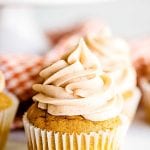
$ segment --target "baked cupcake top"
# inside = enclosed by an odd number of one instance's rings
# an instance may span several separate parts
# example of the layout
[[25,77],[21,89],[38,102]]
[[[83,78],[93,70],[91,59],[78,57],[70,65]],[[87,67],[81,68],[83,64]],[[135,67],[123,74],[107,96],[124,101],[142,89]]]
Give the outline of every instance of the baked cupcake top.
[[110,30],[106,27],[99,33],[95,34],[88,34],[85,38],[86,42],[88,46],[96,55],[99,59],[99,60],[102,64],[103,70],[108,73],[113,77],[118,88],[118,92],[124,93],[126,91],[134,89],[136,86],[136,73],[131,63],[130,54],[130,50],[128,45],[123,39],[117,38],[112,37]]
[[117,116],[121,112],[122,108],[123,101],[121,96],[116,94],[115,90],[113,86],[113,82],[111,78],[108,74],[104,73],[97,58],[88,48],[85,43],[82,38],[76,48],[72,50],[69,54],[62,59],[57,61],[51,65],[40,72],[40,76],[45,80],[43,84],[37,84],[33,85],[33,89],[39,93],[33,97],[33,101],[34,100],[38,102],[38,107],[45,110],[52,115],[61,116],[75,116],[80,115],[84,117],[85,119],[93,121],[101,121],[109,119]]

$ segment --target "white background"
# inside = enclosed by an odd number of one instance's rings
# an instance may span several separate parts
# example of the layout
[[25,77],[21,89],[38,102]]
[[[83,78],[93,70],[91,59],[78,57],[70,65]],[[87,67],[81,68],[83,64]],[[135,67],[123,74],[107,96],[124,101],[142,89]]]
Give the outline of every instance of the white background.
[[[0,0],[0,6],[2,3],[9,4],[11,1],[11,5],[9,5],[9,8],[16,9],[14,17],[10,12],[13,10],[7,12],[11,19],[4,20],[1,22],[2,15],[0,11],[0,25],[4,25],[6,23],[5,27],[3,27],[0,33],[0,51],[6,52],[8,51],[17,52],[25,52],[29,53],[34,52],[43,52],[48,49],[42,34],[41,32],[54,29],[63,28],[64,26],[68,26],[77,22],[83,21],[90,18],[97,18],[106,22],[111,28],[114,34],[130,39],[131,38],[136,38],[150,35],[150,0],[89,0],[85,1],[79,0],[48,0],[38,0],[36,3],[35,0]],[[27,15],[31,9],[33,15],[29,16],[31,23],[27,19]],[[12,1],[16,1],[16,5],[12,5]],[[6,7],[0,7],[1,10]]]
[[49,5],[44,6],[46,7],[41,7],[39,6],[35,7],[35,14],[37,19],[39,20],[40,24],[43,28],[57,27],[62,27],[65,25],[86,19],[95,17],[103,20],[107,22],[115,33],[126,37],[134,37],[144,35],[149,35],[150,33],[150,1],[148,0],[107,0],[104,2],[96,2],[99,0],[94,0],[93,3],[71,4]]

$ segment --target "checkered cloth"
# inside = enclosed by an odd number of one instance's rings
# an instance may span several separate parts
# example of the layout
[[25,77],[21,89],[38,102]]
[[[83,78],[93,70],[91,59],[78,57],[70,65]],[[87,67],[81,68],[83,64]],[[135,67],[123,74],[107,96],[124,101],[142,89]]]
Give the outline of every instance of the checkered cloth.
[[6,86],[8,90],[18,96],[21,100],[25,100],[31,97],[33,93],[31,86],[36,82],[40,82],[41,79],[40,78],[38,75],[39,71],[43,68],[44,64],[44,57],[38,56],[33,56],[15,55],[7,55],[1,54],[0,57],[0,70],[4,73],[6,81]]

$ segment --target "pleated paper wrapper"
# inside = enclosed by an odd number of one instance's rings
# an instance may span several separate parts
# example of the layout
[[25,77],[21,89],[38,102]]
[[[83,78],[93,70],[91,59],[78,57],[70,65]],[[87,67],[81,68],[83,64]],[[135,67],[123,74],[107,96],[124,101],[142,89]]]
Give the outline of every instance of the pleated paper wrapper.
[[10,93],[6,91],[3,93],[5,94],[11,99],[13,103],[12,102],[12,106],[9,106],[11,107],[5,109],[5,110],[0,111],[0,150],[4,149],[7,139],[7,138],[10,128],[11,125],[15,116],[18,106],[18,101],[16,97]]
[[27,139],[28,147],[29,150],[116,150],[120,149],[121,146],[123,141],[128,127],[128,123],[126,118],[122,116],[123,120],[122,118],[123,121],[121,125],[115,129],[111,131],[110,130],[104,131],[95,132],[87,133],[74,134],[62,133],[50,131],[43,130],[34,126],[30,123],[29,122],[27,118],[27,114],[25,114],[23,118],[24,125]]

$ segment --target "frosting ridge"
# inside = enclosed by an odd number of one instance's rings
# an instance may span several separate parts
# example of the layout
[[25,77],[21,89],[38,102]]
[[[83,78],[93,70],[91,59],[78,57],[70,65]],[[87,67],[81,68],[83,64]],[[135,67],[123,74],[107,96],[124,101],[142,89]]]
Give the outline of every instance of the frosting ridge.
[[123,101],[121,96],[116,94],[115,90],[113,87],[113,83],[112,79],[108,74],[104,73],[100,64],[97,58],[88,48],[82,38],[79,43],[75,49],[67,56],[63,60],[59,60],[54,63],[40,72],[40,76],[45,80],[43,84],[37,84],[33,85],[33,89],[39,93],[33,97],[33,101],[34,100],[38,102],[38,107],[42,109],[46,109],[50,114],[54,115],[63,116],[68,116],[81,115],[86,119],[94,121],[100,121],[115,117],[120,113],[122,109]]
[[88,34],[85,38],[86,42],[88,46],[95,54],[99,59],[100,63],[101,62],[104,72],[107,72],[114,79],[115,83],[118,87],[117,91],[122,93],[128,90],[133,90],[136,86],[136,73],[131,63],[130,56],[130,49],[127,43],[122,39],[118,38],[113,38],[111,35],[111,31],[109,35],[106,31],[106,35],[105,33],[105,29],[101,35],[101,33],[92,35],[93,34]]

